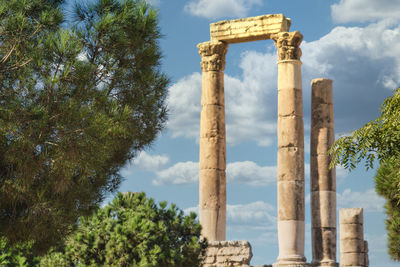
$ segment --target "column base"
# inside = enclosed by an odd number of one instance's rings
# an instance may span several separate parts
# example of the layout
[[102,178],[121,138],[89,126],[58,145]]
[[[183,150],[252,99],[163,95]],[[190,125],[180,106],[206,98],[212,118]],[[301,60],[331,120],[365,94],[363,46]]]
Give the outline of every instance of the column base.
[[337,267],[340,265],[336,262],[332,261],[322,261],[320,262],[314,262],[310,263],[310,266],[315,267]]
[[271,265],[274,267],[310,267],[311,265],[307,263],[303,262],[279,262],[278,264],[278,262]]
[[276,263],[273,264],[273,267],[308,267],[311,265],[307,263],[306,262],[306,258],[303,256],[294,256],[292,257],[278,258]]

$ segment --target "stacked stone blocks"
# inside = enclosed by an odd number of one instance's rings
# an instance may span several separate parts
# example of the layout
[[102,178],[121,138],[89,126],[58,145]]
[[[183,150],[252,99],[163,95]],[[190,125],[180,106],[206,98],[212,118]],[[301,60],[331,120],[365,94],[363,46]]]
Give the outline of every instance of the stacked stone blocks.
[[339,214],[340,226],[340,251],[341,267],[347,267],[351,266],[354,267],[366,267],[369,265],[368,258],[368,245],[366,241],[364,241],[363,224],[363,208],[347,208],[345,209],[341,209]]
[[210,241],[203,263],[203,267],[250,267],[250,262],[252,257],[251,244],[247,241]]

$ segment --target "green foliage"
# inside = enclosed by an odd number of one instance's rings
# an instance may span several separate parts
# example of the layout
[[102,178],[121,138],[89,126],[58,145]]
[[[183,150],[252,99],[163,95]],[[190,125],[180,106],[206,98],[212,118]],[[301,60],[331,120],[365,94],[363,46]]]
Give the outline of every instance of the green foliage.
[[333,156],[331,167],[340,164],[349,169],[354,169],[357,164],[364,160],[366,168],[372,168],[375,160],[376,159],[380,160],[400,156],[400,88],[395,91],[393,96],[386,99],[383,103],[380,110],[381,114],[377,119],[366,124],[361,128],[353,132],[351,135],[342,137],[335,142],[330,151]]
[[119,193],[111,204],[99,210],[91,217],[81,217],[79,227],[67,241],[64,252],[53,253],[41,260],[41,266],[56,266],[56,261],[61,266],[75,265],[82,266],[138,266],[155,267],[166,266],[170,267],[187,266],[200,266],[200,258],[205,253],[206,241],[200,239],[201,225],[195,220],[196,216],[193,212],[188,216],[184,216],[182,211],[172,205],[168,208],[166,203],[162,202],[158,205],[150,198],[146,198],[145,193],[129,193],[123,194]]
[[385,160],[382,160],[379,168],[376,174],[375,178],[376,190],[378,194],[384,197],[387,201],[385,206],[387,217],[386,222],[386,226],[388,237],[388,244],[389,254],[393,260],[400,260],[400,162],[394,158],[390,158]]
[[0,235],[7,237],[11,244],[34,239],[34,250],[45,251],[51,246],[59,244],[64,236],[71,232],[79,216],[90,214],[97,209],[106,194],[116,190],[121,180],[119,169],[139,151],[151,144],[164,125],[166,118],[166,108],[165,99],[168,80],[160,70],[161,56],[157,42],[160,37],[156,12],[143,1],[127,0],[98,0],[83,4],[79,1],[75,8],[73,24],[66,28],[61,8],[62,0],[0,0],[0,151]]
[[375,177],[375,184],[376,192],[387,200],[385,207],[387,217],[386,222],[386,226],[388,237],[388,250],[390,257],[394,260],[400,261],[400,161],[400,88],[395,91],[393,96],[386,99],[381,106],[381,115],[375,120],[368,123],[348,136],[343,137],[335,142],[330,151],[333,157],[331,167],[340,164],[349,170],[354,169],[357,164],[365,159],[365,167],[368,169],[373,167],[375,159],[379,160],[380,166]]
[[32,242],[26,242],[22,244],[16,244],[12,246],[9,243],[6,238],[2,237],[0,240],[0,266],[7,267],[21,266],[22,267],[34,266],[40,263],[40,258],[34,255],[32,248]]

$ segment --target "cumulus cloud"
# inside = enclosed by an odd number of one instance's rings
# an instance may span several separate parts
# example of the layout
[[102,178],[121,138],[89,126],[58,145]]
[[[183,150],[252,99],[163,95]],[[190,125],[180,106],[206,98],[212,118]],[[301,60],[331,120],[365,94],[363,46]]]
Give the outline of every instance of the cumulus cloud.
[[[333,86],[335,109],[335,128],[337,132],[348,132],[360,127],[377,116],[380,105],[386,97],[391,94],[391,90],[400,85],[400,58],[395,56],[400,53],[400,25],[383,21],[378,23],[371,24],[364,28],[356,27],[337,27],[320,39],[312,42],[303,42],[303,81],[309,83],[313,78],[326,77],[334,80]],[[305,89],[305,107],[310,106],[310,99],[309,94]],[[304,89],[310,86],[306,83]],[[356,100],[358,105],[353,105]],[[306,113],[305,120],[309,117]]]
[[214,19],[224,17],[245,17],[253,6],[263,6],[263,0],[193,0],[184,6],[184,10],[190,14],[195,16],[202,17],[210,19]]
[[199,170],[198,163],[189,161],[187,162],[181,162],[177,163],[171,167],[157,172],[157,178],[152,181],[153,185],[176,184],[186,184],[195,183],[198,179],[198,174]]
[[[260,166],[251,161],[245,161],[243,162],[235,162],[227,164],[227,183],[237,183],[246,184],[252,186],[268,186],[276,181],[276,166]],[[189,184],[198,182],[199,167],[197,162],[187,161],[189,162],[180,162],[166,169],[156,172],[157,178],[153,182],[154,185],[176,184]]]
[[[276,82],[270,82],[276,80],[276,58],[275,53],[268,53],[246,52],[241,55],[241,61],[240,65],[243,75],[242,79],[225,74],[225,92],[226,124],[227,144],[234,145],[244,141],[253,141],[262,146],[268,146],[276,135],[276,112],[274,108],[277,96],[276,87]],[[167,125],[172,134],[172,137],[181,137],[192,138],[198,140],[199,136],[200,113],[201,109],[201,73],[195,73],[183,78],[169,88],[168,104],[170,109],[169,121]]]
[[228,224],[234,224],[243,226],[245,228],[251,226],[258,229],[263,228],[272,229],[270,227],[275,228],[277,220],[276,215],[275,207],[268,203],[262,201],[258,201],[247,204],[227,205],[227,220]]
[[154,171],[158,170],[162,167],[169,163],[170,158],[166,155],[151,155],[144,151],[141,151],[133,160],[129,165],[122,170],[122,174],[126,176],[133,172],[135,170]]
[[167,123],[167,127],[172,133],[172,137],[182,137],[198,139],[199,137],[199,130],[201,106],[200,100],[201,100],[201,73],[194,73],[181,79],[170,87],[167,101],[170,112],[169,118]]
[[400,2],[397,0],[341,0],[340,2],[331,6],[331,13],[332,17],[335,22],[343,23],[350,22],[361,22],[372,21],[382,19],[400,19]]
[[382,212],[385,202],[384,198],[377,195],[374,189],[370,189],[364,192],[354,192],[350,189],[346,189],[341,193],[337,193],[337,201],[338,209],[345,208],[353,208],[359,207],[364,209],[364,212]]
[[245,161],[241,162],[235,162],[227,164],[227,174],[228,182],[233,183],[242,183],[254,186],[265,186],[276,182],[277,177],[277,173],[276,166],[258,166],[255,162],[249,161]]
[[[227,204],[227,227],[233,230],[238,231],[248,231],[251,227],[251,230],[271,230],[276,229],[276,224],[277,220],[275,207],[268,203],[261,201],[258,201],[246,204],[241,204],[233,205]],[[190,214],[190,212],[194,212],[198,214],[198,207],[191,207],[183,210],[185,214]]]

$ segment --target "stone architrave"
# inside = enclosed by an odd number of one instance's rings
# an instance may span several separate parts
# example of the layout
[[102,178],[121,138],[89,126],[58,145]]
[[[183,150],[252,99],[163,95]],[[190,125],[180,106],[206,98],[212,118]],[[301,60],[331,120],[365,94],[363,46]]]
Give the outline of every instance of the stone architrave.
[[223,72],[225,65],[225,57],[228,45],[222,42],[205,42],[198,45],[198,49],[202,59],[201,63],[202,73],[202,94],[201,103],[202,107],[200,126],[199,191],[199,216],[202,227],[202,235],[210,241],[218,241],[225,240],[226,236],[226,147],[225,120],[224,91],[224,76]]
[[210,24],[210,41],[221,41],[229,44],[234,43],[271,39],[271,35],[283,32],[288,32],[290,27],[291,21],[290,19],[281,14],[272,14],[232,20],[225,20]]
[[367,243],[366,243],[364,239],[363,220],[363,208],[347,208],[345,209],[341,209],[339,213],[340,231],[340,263],[342,267],[348,267],[352,266],[356,267],[368,267],[368,258],[366,255],[368,248],[365,247]]
[[301,74],[301,50],[299,47],[302,41],[302,35],[296,31],[294,32],[282,32],[272,36],[278,51],[278,158],[277,162],[278,176],[278,181],[277,185],[278,189],[278,231],[279,255],[274,267],[287,266],[307,266],[304,254],[305,215],[304,188],[304,140],[303,117],[302,83]]
[[311,110],[311,158],[310,162],[311,176],[311,204],[312,244],[313,266],[338,266],[336,259],[336,183],[335,169],[329,169],[329,165],[331,161],[331,157],[328,152],[334,141],[334,120],[333,103],[332,80],[319,78],[312,80],[311,85],[312,89]]

